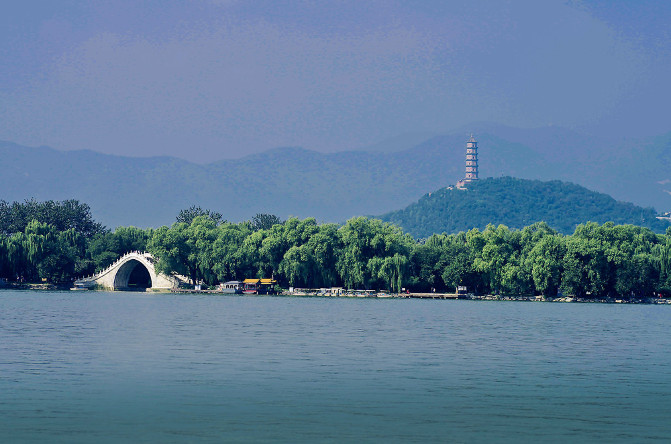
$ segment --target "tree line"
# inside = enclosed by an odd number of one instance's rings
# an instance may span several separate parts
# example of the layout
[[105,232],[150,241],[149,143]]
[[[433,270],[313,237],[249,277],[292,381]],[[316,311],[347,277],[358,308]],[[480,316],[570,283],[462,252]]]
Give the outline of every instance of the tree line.
[[207,285],[253,277],[274,277],[282,287],[318,288],[336,286],[397,291],[406,288],[415,291],[454,291],[456,286],[465,286],[475,294],[512,294],[556,296],[558,292],[589,298],[625,297],[640,298],[659,293],[671,296],[671,228],[661,235],[640,226],[587,223],[579,225],[572,235],[562,235],[542,221],[516,231],[503,225],[470,230],[456,234],[436,234],[418,241],[394,225],[370,218],[356,217],[343,224],[319,223],[313,218],[281,220],[275,215],[259,214],[249,221],[234,223],[226,221],[219,213],[194,207],[181,211],[172,225],[153,229],[120,227],[112,231],[93,221],[89,207],[76,201],[7,203],[0,201],[0,276],[7,280],[71,282],[74,278],[101,270],[128,251],[149,251],[157,258],[156,269],[166,273],[179,273]]

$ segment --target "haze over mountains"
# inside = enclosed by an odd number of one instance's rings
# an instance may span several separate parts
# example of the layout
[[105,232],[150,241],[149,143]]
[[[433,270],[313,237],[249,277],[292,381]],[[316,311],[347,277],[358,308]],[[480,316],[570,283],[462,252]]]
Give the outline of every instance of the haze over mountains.
[[260,211],[281,216],[315,217],[320,221],[343,221],[356,215],[384,213],[402,208],[429,192],[453,184],[463,176],[466,139],[472,130],[479,144],[481,177],[510,176],[531,179],[571,181],[622,200],[663,211],[671,211],[671,133],[639,140],[614,142],[584,135],[559,127],[520,129],[491,124],[474,124],[470,128],[432,137],[419,144],[400,149],[406,143],[413,143],[421,134],[406,135],[372,147],[370,151],[350,151],[325,154],[302,148],[276,148],[263,153],[201,165],[170,157],[134,158],[102,154],[92,151],[60,151],[45,147],[33,148],[0,141],[3,170],[0,180],[0,199],[11,201],[31,198],[60,200],[74,198],[90,205],[96,218],[110,227],[122,225],[157,226],[172,223],[179,210],[195,204],[218,211],[231,221],[246,220]]

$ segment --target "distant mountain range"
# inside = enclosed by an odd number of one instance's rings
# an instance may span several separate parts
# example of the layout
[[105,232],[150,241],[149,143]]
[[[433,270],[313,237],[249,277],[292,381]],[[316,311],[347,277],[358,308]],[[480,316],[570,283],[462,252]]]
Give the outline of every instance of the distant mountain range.
[[275,214],[283,218],[315,216],[318,220],[340,222],[357,215],[385,213],[409,205],[427,192],[453,184],[464,175],[465,142],[472,130],[479,143],[481,177],[515,176],[519,178],[570,181],[624,200],[666,211],[671,209],[671,134],[637,141],[609,142],[561,128],[519,129],[489,124],[476,124],[457,132],[434,137],[402,150],[403,143],[415,143],[419,134],[400,137],[364,150],[325,154],[301,148],[278,148],[263,153],[201,165],[170,157],[134,158],[102,154],[92,151],[59,151],[46,147],[33,148],[0,141],[0,153],[3,170],[0,176],[0,199],[11,201],[31,198],[60,200],[74,198],[90,205],[96,218],[110,227],[122,225],[157,226],[172,223],[179,210],[194,205],[219,211],[230,221],[246,220],[258,212]]
[[425,195],[418,201],[403,209],[380,216],[382,220],[396,224],[416,238],[426,238],[435,233],[455,233],[475,228],[483,229],[489,224],[500,224],[519,229],[537,222],[543,221],[561,233],[570,234],[574,232],[577,225],[588,221],[600,223],[633,224],[650,228],[662,234],[671,224],[656,218],[656,213],[650,208],[643,208],[630,203],[620,202],[605,194],[591,191],[581,186],[567,182],[530,180],[504,177],[480,180],[468,184],[466,189],[444,188]]

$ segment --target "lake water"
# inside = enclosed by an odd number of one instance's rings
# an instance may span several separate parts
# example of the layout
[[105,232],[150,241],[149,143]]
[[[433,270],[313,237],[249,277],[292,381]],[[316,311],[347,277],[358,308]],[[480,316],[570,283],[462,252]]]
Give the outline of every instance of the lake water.
[[634,442],[671,441],[671,306],[455,301],[439,300],[258,297],[105,292],[35,292],[0,290],[0,436],[3,442],[489,442]]

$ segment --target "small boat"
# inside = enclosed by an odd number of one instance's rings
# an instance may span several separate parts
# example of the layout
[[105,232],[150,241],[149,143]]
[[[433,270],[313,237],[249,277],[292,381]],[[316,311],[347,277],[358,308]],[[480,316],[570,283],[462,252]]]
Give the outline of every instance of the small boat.
[[220,284],[220,289],[222,293],[229,294],[242,294],[243,283],[239,281],[230,281]]
[[91,290],[94,286],[95,288],[95,282],[88,282],[84,281],[86,282],[75,282],[73,287],[69,290],[77,291],[86,290]]

